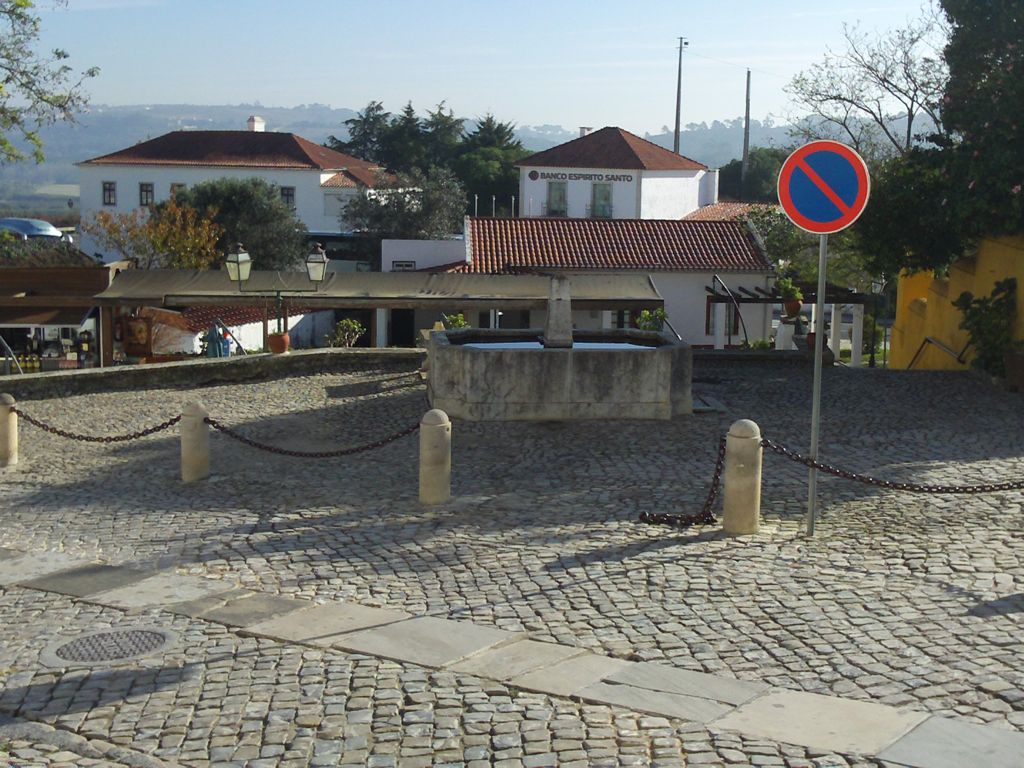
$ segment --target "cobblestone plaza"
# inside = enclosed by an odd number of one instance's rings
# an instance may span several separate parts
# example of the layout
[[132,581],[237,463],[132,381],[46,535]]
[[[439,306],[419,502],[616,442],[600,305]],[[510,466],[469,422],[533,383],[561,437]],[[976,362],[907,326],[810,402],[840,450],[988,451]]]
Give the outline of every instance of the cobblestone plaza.
[[[312,460],[270,454],[213,433],[211,479],[183,486],[176,429],[122,444],[76,443],[22,424],[20,464],[0,472],[0,543],[8,558],[53,556],[211,580],[240,596],[354,606],[453,621],[594,654],[788,691],[883,704],[913,716],[937,715],[1015,735],[1024,729],[1024,545],[1020,525],[1024,492],[930,496],[897,492],[822,476],[816,537],[803,536],[807,470],[781,456],[765,453],[761,534],[727,539],[715,525],[681,530],[637,523],[640,512],[699,512],[710,479],[719,438],[737,418],[754,419],[766,437],[801,451],[809,440],[811,369],[794,365],[706,363],[695,364],[695,392],[721,408],[666,422],[453,423],[453,501],[432,509],[419,505],[416,435],[344,459]],[[544,692],[492,678],[488,669],[414,663],[372,648],[358,652],[250,631],[208,608],[133,606],[8,578],[0,592],[0,752],[16,765],[370,765],[375,766],[726,765],[832,766],[910,764],[768,738],[682,716],[660,716],[658,707]],[[1024,469],[1024,400],[970,374],[838,369],[825,371],[821,458],[843,468],[891,480],[957,485],[1020,480]],[[68,396],[20,403],[26,413],[61,428],[96,435],[124,433],[174,417],[192,399],[244,435],[285,448],[314,451],[369,442],[414,424],[426,409],[422,385],[409,368],[302,376],[257,383]],[[45,655],[59,640],[114,627],[157,627],[177,639],[169,648],[129,661],[86,667],[48,663]]]

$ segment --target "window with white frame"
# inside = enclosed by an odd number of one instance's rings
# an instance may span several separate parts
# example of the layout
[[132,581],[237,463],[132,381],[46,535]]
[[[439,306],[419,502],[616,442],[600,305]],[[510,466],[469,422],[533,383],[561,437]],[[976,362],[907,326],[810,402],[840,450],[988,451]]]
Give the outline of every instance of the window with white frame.
[[145,207],[153,205],[155,201],[154,188],[153,183],[139,183],[139,204],[141,207]]

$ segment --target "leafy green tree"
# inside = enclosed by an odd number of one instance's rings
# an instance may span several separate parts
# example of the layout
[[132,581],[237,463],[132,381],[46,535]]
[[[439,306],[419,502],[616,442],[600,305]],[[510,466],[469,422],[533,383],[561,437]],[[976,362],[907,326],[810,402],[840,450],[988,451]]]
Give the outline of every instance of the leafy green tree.
[[[196,209],[202,217],[209,213],[213,222],[223,229],[223,233],[217,242],[218,252],[225,253],[233,242],[242,242],[252,258],[254,267],[258,269],[292,269],[302,262],[306,255],[305,228],[293,209],[282,201],[279,190],[265,181],[255,178],[243,179],[221,178],[197,184],[190,188],[177,192],[175,198],[178,204]],[[162,207],[165,203],[157,207],[158,214]]]
[[387,238],[410,239],[440,239],[461,231],[465,200],[462,185],[451,171],[441,168],[435,168],[427,173],[416,171],[402,177],[379,176],[375,188],[364,192],[349,202],[341,216],[354,229],[368,233],[377,240]]
[[[769,258],[779,273],[802,283],[816,283],[818,271],[819,237],[796,227],[779,208],[765,207],[751,210],[747,217],[760,237]],[[873,273],[868,265],[868,259],[859,239],[849,230],[829,236],[829,260],[827,270],[827,279],[830,284],[866,291],[870,285]]]
[[897,276],[901,270],[943,270],[964,252],[969,239],[962,213],[962,194],[950,183],[947,150],[917,148],[901,157],[894,158],[876,168],[872,176],[871,200],[853,228],[865,253],[869,270],[876,275]]
[[492,198],[497,202],[499,210],[511,213],[511,197],[518,194],[519,182],[519,173],[515,163],[530,154],[515,137],[515,124],[497,121],[492,114],[488,114],[477,123],[473,131],[464,134],[461,146],[462,152],[456,164],[456,170],[466,189],[469,199],[468,204],[471,211],[473,195],[477,195],[483,211],[489,211]]
[[945,56],[950,73],[943,100],[943,120],[959,140],[947,154],[949,179],[957,189],[962,214],[976,234],[997,234],[1024,232],[1024,7],[1019,0],[941,0],[952,29]]
[[[90,68],[77,76],[66,62],[68,53],[57,48],[42,56],[36,49],[40,28],[40,20],[34,12],[35,4],[30,0],[4,0],[0,5],[0,149],[0,165],[25,159],[25,153],[13,143],[18,139],[28,143],[33,160],[43,162],[44,157],[39,129],[59,121],[74,121],[76,113],[86,107],[87,99],[83,86],[84,81],[98,74],[98,68]],[[58,0],[58,5],[66,5],[66,0]]]
[[455,116],[451,109],[445,110],[445,102],[441,101],[433,111],[429,112],[426,118],[422,122],[422,130],[425,147],[425,162],[427,166],[451,167],[458,154],[463,130],[463,121]]
[[791,150],[775,147],[755,147],[750,149],[745,190],[741,188],[742,159],[731,160],[720,169],[719,186],[721,196],[730,199],[758,202],[777,202],[777,179],[783,163]]
[[389,170],[395,173],[404,174],[424,170],[427,150],[424,132],[420,121],[410,101],[397,116],[393,118],[381,139],[380,152],[380,162]]
[[381,102],[372,100],[356,117],[343,121],[349,132],[349,141],[343,141],[332,135],[328,137],[327,146],[332,149],[349,154],[371,162],[382,162],[382,142],[389,125],[390,113],[385,111]]

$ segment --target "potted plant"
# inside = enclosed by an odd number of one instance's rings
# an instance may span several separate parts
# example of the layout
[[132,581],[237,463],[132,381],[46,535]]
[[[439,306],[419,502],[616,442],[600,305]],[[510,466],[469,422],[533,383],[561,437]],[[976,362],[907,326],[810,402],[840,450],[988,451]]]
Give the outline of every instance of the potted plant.
[[268,349],[275,354],[280,354],[287,353],[290,348],[290,335],[286,332],[280,332],[276,333],[268,333],[267,338]]
[[803,295],[801,289],[793,282],[792,278],[786,277],[778,278],[777,286],[787,317],[792,318],[796,317],[799,313],[803,303]]

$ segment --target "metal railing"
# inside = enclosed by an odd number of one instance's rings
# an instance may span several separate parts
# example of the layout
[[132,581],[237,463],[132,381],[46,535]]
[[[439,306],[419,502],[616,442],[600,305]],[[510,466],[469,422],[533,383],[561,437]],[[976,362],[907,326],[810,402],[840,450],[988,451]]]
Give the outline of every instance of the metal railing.
[[[23,371],[15,355],[4,338],[0,335],[0,344],[3,350],[5,363],[4,368],[5,372],[9,371],[12,363],[18,374],[23,374]],[[9,359],[10,363],[7,362]]]
[[928,345],[930,344],[946,354],[954,358],[957,362],[962,364],[966,362],[964,356],[971,345],[971,341],[968,341],[959,354],[942,342],[932,337],[928,336],[924,338],[908,366],[908,371],[913,368]]

